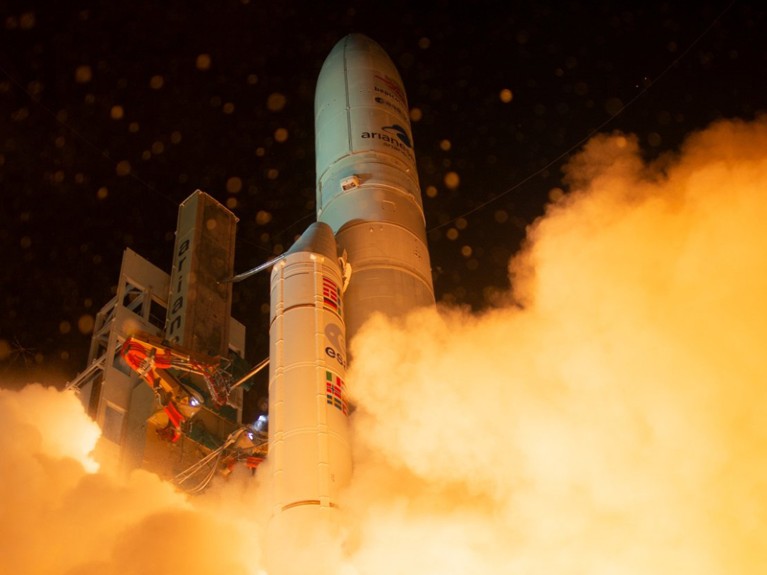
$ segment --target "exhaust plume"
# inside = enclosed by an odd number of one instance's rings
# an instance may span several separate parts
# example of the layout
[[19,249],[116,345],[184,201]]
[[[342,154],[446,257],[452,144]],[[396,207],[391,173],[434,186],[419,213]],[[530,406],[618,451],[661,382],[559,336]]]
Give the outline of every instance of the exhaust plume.
[[652,572],[761,573],[767,560],[767,428],[767,367],[762,359],[767,315],[767,201],[767,120],[719,122],[689,138],[680,154],[645,164],[634,137],[620,134],[596,136],[568,165],[565,176],[571,191],[549,205],[546,215],[530,227],[526,246],[509,264],[513,288],[504,307],[476,317],[454,310],[422,311],[398,325],[379,318],[354,342],[351,382],[358,408],[355,417],[356,471],[347,506],[359,513],[354,556],[365,565],[364,573],[446,572],[635,574]]
[[[767,118],[752,122],[722,121],[689,137],[680,152],[646,163],[633,135],[597,135],[569,162],[564,179],[570,191],[553,200],[545,215],[530,227],[526,244],[510,264],[511,288],[503,305],[477,316],[456,309],[422,310],[397,323],[375,317],[353,341],[354,362],[347,380],[357,406],[353,418],[355,473],[341,503],[345,537],[327,543],[327,557],[342,575],[459,573],[628,575],[681,572],[705,575],[762,574],[767,563],[767,367],[762,357],[767,335],[767,201]],[[72,394],[32,385],[18,391],[0,390],[0,517],[0,572],[48,575],[207,573],[262,575],[263,536],[268,516],[266,473],[236,476],[192,500],[143,470],[124,478],[96,468],[91,456],[98,434]]]
[[[0,452],[3,456],[0,491],[0,572],[36,575],[156,575],[172,573],[205,573],[218,572],[236,575],[255,575],[260,558],[257,526],[241,508],[232,506],[232,497],[223,489],[212,492],[207,500],[190,500],[153,474],[136,470],[128,478],[98,470],[89,454],[95,449],[99,434],[98,427],[84,413],[80,402],[72,392],[64,392],[34,384],[17,391],[0,390]],[[247,494],[237,493],[237,506],[249,500]]]

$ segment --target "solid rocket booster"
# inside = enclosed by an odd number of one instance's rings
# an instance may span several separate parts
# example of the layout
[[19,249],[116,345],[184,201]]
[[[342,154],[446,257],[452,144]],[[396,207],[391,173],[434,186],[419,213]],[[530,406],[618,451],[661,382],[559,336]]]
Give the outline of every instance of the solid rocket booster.
[[324,535],[332,531],[338,490],[350,480],[351,457],[348,433],[348,407],[345,388],[346,356],[345,329],[341,294],[343,279],[333,233],[327,224],[318,222],[311,225],[272,270],[271,284],[269,404],[269,459],[273,476],[272,515],[270,528],[271,550],[290,543],[293,552],[274,553],[271,560],[274,573],[301,573],[306,566],[298,560],[296,548],[309,549],[319,532]]
[[417,307],[435,304],[429,257],[426,245],[425,221],[414,155],[408,104],[400,76],[391,60],[378,44],[361,34],[351,34],[340,40],[326,59],[319,75],[315,96],[315,123],[317,186],[317,217],[333,229],[340,249],[345,251],[352,268],[352,278],[345,296],[347,334],[350,340],[371,313],[381,312],[388,316],[399,316]]

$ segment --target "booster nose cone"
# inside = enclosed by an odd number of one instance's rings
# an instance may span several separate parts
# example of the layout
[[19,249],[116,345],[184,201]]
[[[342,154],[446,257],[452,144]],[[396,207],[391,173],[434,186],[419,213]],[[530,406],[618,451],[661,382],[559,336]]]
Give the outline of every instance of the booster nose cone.
[[287,252],[287,255],[300,252],[308,252],[317,253],[332,259],[337,256],[337,251],[336,242],[331,229],[328,225],[323,222],[313,222]]

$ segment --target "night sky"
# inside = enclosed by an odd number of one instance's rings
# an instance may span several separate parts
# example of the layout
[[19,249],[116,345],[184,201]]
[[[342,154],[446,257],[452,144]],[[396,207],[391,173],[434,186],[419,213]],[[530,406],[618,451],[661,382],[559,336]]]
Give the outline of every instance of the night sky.
[[[492,304],[492,293],[508,287],[507,262],[524,237],[525,227],[541,214],[552,190],[563,188],[561,166],[593,133],[617,130],[636,134],[648,160],[675,149],[687,134],[721,118],[752,119],[767,108],[767,13],[758,2],[702,2],[692,9],[673,2],[470,3],[466,2],[340,2],[331,4],[260,0],[72,2],[15,2],[0,7],[0,243],[4,256],[0,287],[0,385],[41,380],[62,384],[86,367],[90,320],[115,293],[122,253],[127,246],[169,272],[178,204],[199,187],[230,207],[239,218],[235,271],[248,270],[286,249],[315,216],[313,97],[317,75],[332,46],[348,32],[362,32],[381,44],[399,68],[408,95],[438,301],[484,309]],[[255,363],[268,353],[268,273],[235,286],[234,316],[248,326],[248,358]]]

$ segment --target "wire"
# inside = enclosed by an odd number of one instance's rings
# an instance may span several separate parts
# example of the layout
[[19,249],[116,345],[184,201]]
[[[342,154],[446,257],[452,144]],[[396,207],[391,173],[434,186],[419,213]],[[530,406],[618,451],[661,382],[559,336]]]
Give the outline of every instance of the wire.
[[519,188],[535,177],[544,172],[577,149],[612,122],[639,99],[645,95],[652,87],[684,58],[710,31],[732,7],[738,0],[732,0],[688,46],[685,50],[658,74],[653,80],[648,83],[613,115],[588,132],[586,136],[582,138],[556,157],[512,186],[465,212],[447,221],[433,227],[427,231],[431,232],[437,230],[475,213],[485,207]]

